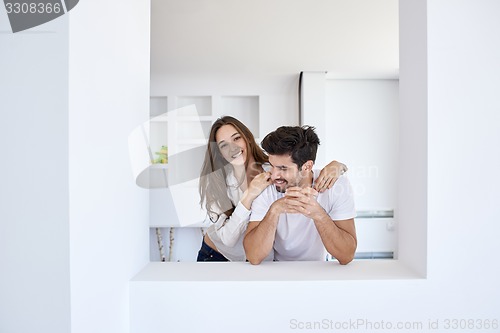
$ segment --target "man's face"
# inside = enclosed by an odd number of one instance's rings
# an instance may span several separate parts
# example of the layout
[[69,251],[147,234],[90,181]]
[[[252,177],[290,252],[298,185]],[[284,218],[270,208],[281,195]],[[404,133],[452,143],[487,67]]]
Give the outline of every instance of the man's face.
[[301,173],[298,168],[297,164],[293,162],[290,155],[269,155],[269,162],[272,166],[271,175],[271,179],[273,183],[278,191],[284,193],[288,187],[299,186],[302,177]]

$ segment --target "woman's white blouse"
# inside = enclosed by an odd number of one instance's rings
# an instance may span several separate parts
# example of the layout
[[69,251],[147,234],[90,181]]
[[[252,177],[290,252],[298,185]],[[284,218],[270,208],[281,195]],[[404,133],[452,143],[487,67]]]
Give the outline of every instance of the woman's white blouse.
[[246,209],[244,205],[240,201],[243,194],[238,184],[237,180],[232,173],[229,173],[226,180],[228,185],[227,192],[229,198],[235,207],[235,209],[230,217],[221,212],[217,221],[208,228],[207,233],[219,252],[231,261],[245,261],[246,258],[243,246],[243,239],[246,231],[250,216],[250,210]]

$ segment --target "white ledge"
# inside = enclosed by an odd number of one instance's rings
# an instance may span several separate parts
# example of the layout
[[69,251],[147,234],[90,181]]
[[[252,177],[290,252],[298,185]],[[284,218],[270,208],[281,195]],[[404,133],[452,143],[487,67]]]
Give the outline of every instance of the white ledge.
[[252,265],[247,262],[152,262],[145,266],[130,282],[167,281],[245,281],[317,281],[340,280],[369,280],[420,279],[424,278],[406,266],[398,260],[390,259],[375,259],[373,260],[355,260],[347,265],[341,265],[335,261],[324,262],[320,261],[308,262],[264,262],[259,265]]

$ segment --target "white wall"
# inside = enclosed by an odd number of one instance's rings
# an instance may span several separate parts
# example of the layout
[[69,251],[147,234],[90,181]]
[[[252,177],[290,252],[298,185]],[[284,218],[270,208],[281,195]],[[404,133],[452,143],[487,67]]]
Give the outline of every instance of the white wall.
[[2,177],[0,222],[0,333],[23,332],[127,332],[129,328],[128,280],[148,261],[148,193],[134,185],[128,153],[128,134],[149,116],[149,1],[126,1],[82,1],[67,15],[49,23],[22,33],[12,34],[2,5],[0,15],[1,71],[0,126],[2,163],[0,163]]
[[15,34],[11,32],[4,5],[0,9],[0,224],[0,333],[49,332],[58,333],[69,332],[70,326],[69,217],[68,195],[69,191],[68,171],[68,19],[64,17],[28,31]]
[[[368,79],[362,80],[330,79],[325,81],[326,99],[325,123],[328,130],[322,138],[320,149],[326,150],[326,156],[333,156],[349,166],[347,176],[352,186],[357,212],[393,211],[398,212],[397,201],[398,170],[399,124],[399,79]],[[397,220],[393,218],[363,218],[361,212],[355,220],[358,243],[357,252],[392,252],[397,258]]]
[[106,332],[128,332],[129,321],[128,281],[148,260],[148,192],[136,186],[132,174],[128,151],[128,136],[134,128],[148,119],[149,105],[149,2],[140,0],[116,1],[89,1],[80,2],[71,13],[70,21],[69,74],[69,169],[70,191],[71,313],[71,333]]
[[497,236],[500,232],[498,198],[500,159],[496,146],[500,140],[500,100],[497,95],[500,84],[500,48],[497,37],[500,33],[500,22],[497,15],[500,11],[500,2],[492,0],[472,1],[449,1],[428,1],[428,164],[428,241],[429,259],[428,264],[429,278],[442,283],[440,293],[446,295],[451,308],[460,306],[462,316],[485,316],[499,313],[500,291],[496,286],[500,275],[497,255],[500,249]]
[[332,157],[347,164],[349,168],[348,176],[353,188],[357,210],[394,210],[396,203],[396,196],[399,130],[398,131],[399,113],[399,80],[359,80],[335,80],[331,79],[325,81],[326,99],[326,109],[325,122],[328,129],[321,138],[320,149],[325,150],[327,156]]

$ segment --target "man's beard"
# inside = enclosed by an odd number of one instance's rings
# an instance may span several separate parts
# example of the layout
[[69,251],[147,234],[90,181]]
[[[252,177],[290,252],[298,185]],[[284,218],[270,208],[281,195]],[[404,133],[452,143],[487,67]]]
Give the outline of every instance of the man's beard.
[[296,181],[294,185],[294,183],[291,183],[287,180],[281,178],[278,180],[282,180],[284,181],[283,183],[278,185],[279,184],[274,183],[274,185],[277,191],[281,193],[285,193],[287,188],[295,186],[299,186],[299,181]]
[[285,193],[286,191],[286,185],[284,184],[281,186],[275,185],[276,190],[281,193]]
[[288,181],[284,180],[286,179],[279,178],[274,181],[279,180],[284,181],[283,183],[279,184],[274,183],[274,185],[277,191],[283,193],[285,193],[287,187]]

